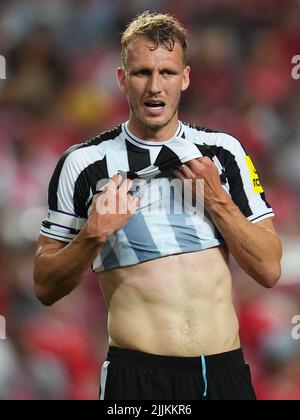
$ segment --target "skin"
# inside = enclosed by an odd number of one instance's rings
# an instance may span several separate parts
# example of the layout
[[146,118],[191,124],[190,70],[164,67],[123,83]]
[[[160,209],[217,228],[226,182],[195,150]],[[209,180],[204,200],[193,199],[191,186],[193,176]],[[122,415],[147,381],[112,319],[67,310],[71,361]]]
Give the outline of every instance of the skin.
[[[184,356],[194,356],[220,353],[240,347],[237,318],[232,301],[231,278],[229,267],[229,254],[233,255],[240,266],[256,281],[264,287],[274,287],[280,276],[281,244],[270,218],[253,225],[246,219],[222,187],[216,167],[210,159],[204,157],[190,161],[173,174],[182,180],[187,179],[205,179],[205,205],[226,242],[223,246],[195,252],[169,256],[128,267],[111,270],[97,274],[108,309],[109,344],[117,346],[157,354]],[[118,68],[117,73],[120,87],[127,97],[130,109],[129,128],[135,135],[146,140],[163,141],[173,137],[178,127],[178,106],[181,94],[189,85],[189,67],[185,66],[181,46],[176,43],[173,50],[169,52],[163,45],[154,50],[150,40],[137,36],[128,47],[126,69]],[[127,214],[104,215],[96,209],[101,195],[95,196],[91,213],[84,228],[69,245],[41,236],[37,248],[34,278],[36,295],[45,305],[50,305],[72,291],[81,281],[109,235],[123,226],[140,205],[129,195],[125,195],[125,204],[129,206]],[[166,104],[161,110],[152,111],[144,103],[153,100],[162,101]],[[130,180],[122,187],[128,191],[132,185]],[[115,176],[112,182],[118,185],[122,181]],[[115,189],[101,194],[118,194]]]
[[[120,88],[127,97],[130,109],[129,124],[129,128],[133,134],[145,140],[160,141],[166,140],[172,137],[178,128],[178,110],[181,94],[184,91],[188,88],[190,82],[189,78],[190,68],[184,65],[182,47],[176,42],[174,48],[171,52],[163,46],[159,46],[157,49],[153,50],[153,44],[145,38],[137,37],[128,47],[126,69],[118,68],[117,72]],[[166,104],[162,112],[158,114],[154,114],[144,105],[148,100],[162,101]]]

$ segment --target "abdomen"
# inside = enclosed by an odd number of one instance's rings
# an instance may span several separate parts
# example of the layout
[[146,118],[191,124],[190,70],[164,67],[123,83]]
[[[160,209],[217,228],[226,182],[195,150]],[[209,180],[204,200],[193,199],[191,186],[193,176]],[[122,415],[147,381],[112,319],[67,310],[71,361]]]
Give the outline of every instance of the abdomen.
[[238,334],[238,323],[232,303],[231,292],[231,278],[225,254],[221,248],[214,248],[192,253],[175,255],[148,262],[131,267],[114,270],[100,274],[101,285],[109,310],[109,331],[111,344],[116,346],[133,349],[155,354],[162,354],[188,356],[193,356],[201,354],[213,354],[231,350],[239,347]]

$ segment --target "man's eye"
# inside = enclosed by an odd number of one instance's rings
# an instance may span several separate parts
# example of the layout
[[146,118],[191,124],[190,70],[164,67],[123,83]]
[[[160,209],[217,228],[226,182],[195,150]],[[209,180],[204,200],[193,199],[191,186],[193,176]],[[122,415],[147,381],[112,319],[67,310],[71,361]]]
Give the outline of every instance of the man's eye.
[[164,76],[171,76],[175,74],[175,73],[169,70],[164,70],[161,74]]
[[138,76],[148,76],[150,74],[148,70],[140,70],[134,73],[134,74]]

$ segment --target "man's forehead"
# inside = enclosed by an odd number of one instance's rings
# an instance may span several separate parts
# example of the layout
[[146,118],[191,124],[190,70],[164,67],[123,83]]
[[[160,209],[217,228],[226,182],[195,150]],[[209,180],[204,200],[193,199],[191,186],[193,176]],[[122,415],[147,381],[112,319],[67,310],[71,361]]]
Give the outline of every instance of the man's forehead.
[[144,37],[135,37],[129,44],[127,48],[127,59],[131,59],[134,60],[138,59],[154,57],[158,57],[164,60],[170,60],[174,61],[175,58],[182,59],[182,53],[183,55],[182,47],[176,41],[171,50],[169,44],[159,44],[158,46],[152,41]]

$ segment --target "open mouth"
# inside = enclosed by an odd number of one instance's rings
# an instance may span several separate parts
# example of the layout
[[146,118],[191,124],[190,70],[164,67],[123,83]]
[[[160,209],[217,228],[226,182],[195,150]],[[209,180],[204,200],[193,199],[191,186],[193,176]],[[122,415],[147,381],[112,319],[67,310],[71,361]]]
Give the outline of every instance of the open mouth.
[[153,101],[149,100],[144,103],[146,108],[151,112],[158,112],[163,110],[165,106],[165,103],[162,101]]

